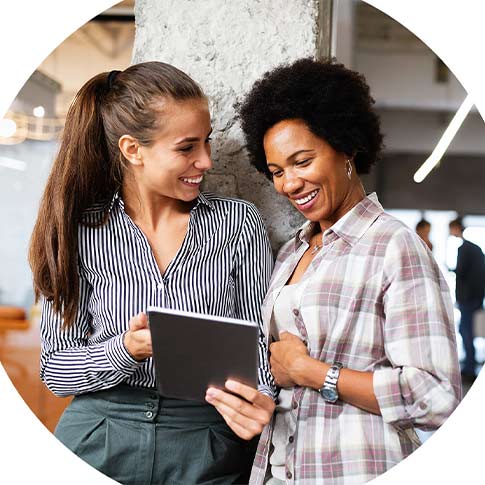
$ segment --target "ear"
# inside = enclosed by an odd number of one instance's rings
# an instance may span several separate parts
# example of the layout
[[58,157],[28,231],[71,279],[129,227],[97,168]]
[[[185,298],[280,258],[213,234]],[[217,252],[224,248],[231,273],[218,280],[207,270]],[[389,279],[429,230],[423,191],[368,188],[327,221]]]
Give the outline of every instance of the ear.
[[136,139],[130,135],[124,135],[120,137],[118,144],[120,150],[122,154],[127,161],[133,165],[139,166],[143,164],[140,152],[140,145]]

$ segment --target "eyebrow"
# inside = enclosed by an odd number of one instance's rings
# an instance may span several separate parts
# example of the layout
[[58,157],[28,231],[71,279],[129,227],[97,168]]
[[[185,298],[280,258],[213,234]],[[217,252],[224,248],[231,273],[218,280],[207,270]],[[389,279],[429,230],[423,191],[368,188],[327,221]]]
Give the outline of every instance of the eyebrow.
[[[192,142],[196,142],[200,140],[200,138],[198,137],[187,137],[175,142],[175,145],[179,145],[185,143]],[[209,137],[212,133],[213,132],[213,128],[211,128],[208,134],[205,138]]]
[[[302,153],[314,152],[313,151],[315,150],[311,149],[303,149],[295,152],[286,158],[289,160],[293,158]],[[269,162],[268,161],[267,166],[268,166],[272,165],[277,166],[279,165],[277,164]]]

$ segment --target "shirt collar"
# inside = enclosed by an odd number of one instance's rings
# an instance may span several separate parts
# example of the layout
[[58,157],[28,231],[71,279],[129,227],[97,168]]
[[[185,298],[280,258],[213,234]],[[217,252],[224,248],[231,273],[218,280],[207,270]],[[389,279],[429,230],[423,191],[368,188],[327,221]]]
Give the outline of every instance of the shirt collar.
[[[207,194],[200,192],[192,209],[193,210],[197,209],[201,204],[206,206],[210,208],[210,209],[214,209],[214,203],[210,199]],[[122,198],[119,190],[115,192],[115,193],[110,203],[108,211],[111,212],[115,203],[117,203],[124,213],[124,202]]]
[[195,205],[194,204],[194,209],[198,208],[200,204],[202,204],[208,207],[213,210],[215,209],[214,204],[210,198],[209,194],[204,193],[200,192],[198,198],[197,196],[197,201]]
[[[345,240],[349,245],[353,246],[362,237],[379,215],[383,213],[383,207],[379,202],[375,192],[368,195],[363,199],[333,225],[324,232],[323,237],[323,244],[326,245],[338,238]],[[298,231],[295,237],[295,250],[304,242],[308,243],[317,223],[307,221]]]

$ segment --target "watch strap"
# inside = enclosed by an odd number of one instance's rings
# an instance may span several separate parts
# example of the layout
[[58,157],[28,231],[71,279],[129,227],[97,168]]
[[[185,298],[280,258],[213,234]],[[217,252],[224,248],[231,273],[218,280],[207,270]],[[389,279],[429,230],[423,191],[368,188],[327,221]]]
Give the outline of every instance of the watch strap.
[[336,396],[335,400],[329,401],[330,402],[334,402],[338,399],[338,395],[336,389],[338,380],[340,373],[341,368],[342,369],[343,365],[342,363],[335,361],[330,367],[326,375],[324,383],[320,391],[321,394],[323,389],[332,389]]

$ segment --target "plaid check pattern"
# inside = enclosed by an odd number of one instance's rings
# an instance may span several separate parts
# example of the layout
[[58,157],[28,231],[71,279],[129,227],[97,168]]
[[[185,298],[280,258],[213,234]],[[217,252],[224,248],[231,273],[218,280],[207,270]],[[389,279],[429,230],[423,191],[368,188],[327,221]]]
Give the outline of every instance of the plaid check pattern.
[[[288,317],[294,319],[302,339],[306,341],[312,357],[328,363],[339,360],[347,368],[373,372],[374,391],[383,416],[374,415],[342,401],[332,404],[326,403],[318,392],[309,388],[294,387],[292,405],[293,423],[286,449],[286,483],[312,484],[317,483],[340,485],[363,483],[374,478],[399,462],[417,448],[420,443],[414,429],[433,430],[439,427],[457,406],[461,398],[461,382],[457,355],[452,306],[448,288],[431,253],[417,235],[401,222],[384,212],[374,193],[365,198],[323,234],[323,246],[301,279],[309,279],[300,303]],[[274,302],[306,249],[313,227],[308,221],[292,240],[285,244],[279,253],[268,292],[262,308],[267,335]],[[262,484],[266,473],[273,423],[269,423],[261,435],[250,483]]]

